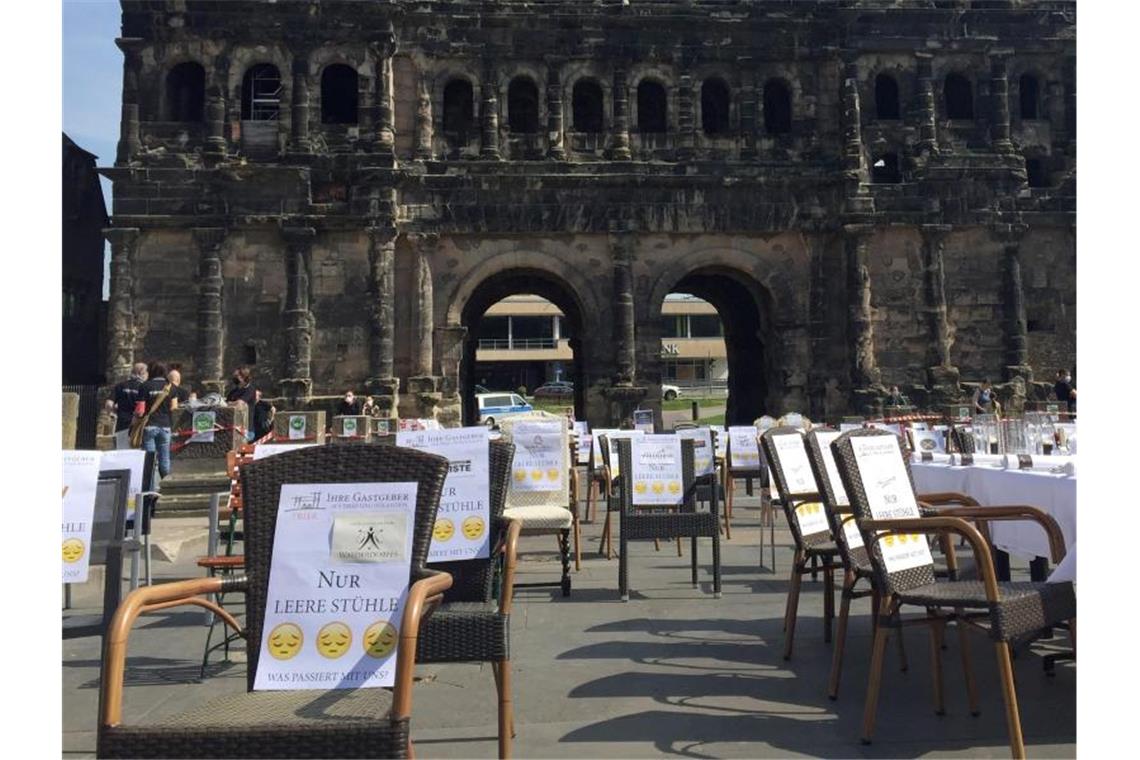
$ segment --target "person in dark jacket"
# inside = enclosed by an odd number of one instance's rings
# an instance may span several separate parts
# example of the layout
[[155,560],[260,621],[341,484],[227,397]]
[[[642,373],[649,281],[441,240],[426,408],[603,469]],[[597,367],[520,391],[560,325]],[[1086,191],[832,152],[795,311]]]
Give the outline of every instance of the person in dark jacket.
[[1076,391],[1073,385],[1072,377],[1067,369],[1062,369],[1057,372],[1057,377],[1054,388],[1055,395],[1057,400],[1066,403],[1069,414],[1076,414]]
[[253,435],[253,440],[259,440],[271,431],[276,410],[269,402],[262,399],[262,395],[260,390],[255,390],[255,402],[252,412],[251,426]]
[[171,470],[171,435],[172,417],[171,412],[175,396],[173,386],[166,377],[167,369],[162,363],[154,362],[148,366],[149,379],[141,386],[139,394],[140,401],[145,404],[144,414],[149,414],[143,433],[143,449],[154,454],[161,478],[168,476]]
[[336,411],[337,416],[355,416],[361,414],[361,404],[360,400],[356,398],[352,390],[348,390],[339,404]]
[[139,362],[133,365],[131,375],[124,381],[116,385],[113,391],[113,399],[116,420],[115,425],[115,440],[117,449],[123,449],[130,448],[129,441],[129,428],[135,412],[136,405],[139,400],[139,390],[147,379],[147,364]]
[[226,393],[226,403],[232,404],[241,401],[252,409],[256,402],[255,393],[256,389],[252,382],[252,372],[246,367],[240,367],[233,372],[231,389]]

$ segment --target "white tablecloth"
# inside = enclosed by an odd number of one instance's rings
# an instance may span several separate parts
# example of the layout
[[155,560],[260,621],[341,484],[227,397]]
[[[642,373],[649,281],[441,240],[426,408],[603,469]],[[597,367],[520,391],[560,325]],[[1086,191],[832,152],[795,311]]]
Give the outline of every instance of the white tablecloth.
[[[1058,523],[1064,537],[1067,552],[1075,557],[1077,538],[1076,497],[1076,476],[1046,472],[999,469],[985,466],[954,466],[916,462],[911,465],[918,493],[946,492],[951,491],[966,494],[985,506],[1022,505],[1034,506],[1051,515]],[[1039,523],[1028,521],[1002,521],[990,523],[991,536],[995,547],[1021,557],[1051,557],[1048,540]]]

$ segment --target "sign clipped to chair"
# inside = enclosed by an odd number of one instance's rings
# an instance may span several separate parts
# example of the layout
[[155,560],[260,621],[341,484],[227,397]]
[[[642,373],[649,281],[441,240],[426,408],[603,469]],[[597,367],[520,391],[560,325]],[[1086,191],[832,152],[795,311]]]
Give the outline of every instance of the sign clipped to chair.
[[562,479],[566,477],[561,422],[520,422],[513,426],[512,440],[516,447],[512,470],[511,489],[518,491],[556,491],[562,489]]
[[701,427],[677,430],[675,434],[680,439],[693,439],[694,472],[696,477],[713,474],[715,470],[712,431],[709,427]]
[[[821,451],[827,478],[837,506],[848,507],[850,503],[840,476],[831,445],[842,433],[835,431],[818,431],[816,435]],[[841,515],[843,532],[849,548],[863,547],[862,537],[853,515]]]
[[673,506],[681,504],[683,496],[681,457],[681,439],[675,435],[654,435],[638,436],[631,438],[632,486],[632,503],[636,506],[668,505]]
[[758,470],[760,466],[760,455],[757,440],[757,428],[752,426],[733,426],[728,428],[730,464],[731,468],[738,471],[753,470]]
[[62,583],[81,583],[87,580],[88,574],[96,492],[100,466],[100,451],[64,450],[62,454],[63,471],[62,572]]
[[262,635],[254,690],[345,689],[393,686],[395,678],[395,659],[403,605],[408,592],[417,486],[414,482],[379,483],[285,484],[281,489]]
[[428,431],[401,431],[397,433],[396,444],[439,455],[449,459],[449,472],[444,484],[428,556],[429,563],[490,557],[490,519],[489,430],[484,426]]
[[[817,488],[802,436],[798,432],[772,436],[772,443],[789,495],[802,495],[816,492]],[[795,509],[795,516],[801,534],[806,536],[828,531],[829,526],[824,506],[818,501],[799,502]]]
[[[879,520],[914,518],[921,517],[896,435],[854,437],[850,441],[873,518]],[[926,537],[918,534],[881,535],[877,540],[887,570],[891,573],[931,564],[933,560]]]

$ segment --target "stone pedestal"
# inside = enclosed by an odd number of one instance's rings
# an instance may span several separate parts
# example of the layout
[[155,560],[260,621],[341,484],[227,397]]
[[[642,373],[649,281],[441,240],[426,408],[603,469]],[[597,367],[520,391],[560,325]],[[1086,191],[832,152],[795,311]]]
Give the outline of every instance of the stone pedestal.
[[[245,404],[235,406],[201,407],[194,409],[187,407],[180,407],[172,413],[172,459],[176,461],[206,459],[224,460],[228,452],[238,450],[246,441],[245,433],[250,423],[250,410]],[[215,429],[212,442],[190,442],[195,430],[193,422],[195,412],[214,412]]]
[[77,439],[79,397],[78,393],[70,393],[64,392],[62,396],[62,449],[71,450],[75,448]]
[[389,378],[370,378],[367,384],[375,407],[380,410],[375,416],[389,421],[393,430],[399,415],[398,411],[400,400],[399,390],[400,382],[398,378],[387,377]]
[[401,417],[425,419],[436,419],[443,396],[440,390],[440,383],[438,378],[431,376],[417,376],[408,378],[408,392],[403,397],[401,407]]
[[609,410],[609,422],[613,425],[620,425],[625,419],[632,419],[633,412],[648,395],[648,388],[644,386],[626,385],[615,385],[603,391]]
[[371,441],[372,429],[371,418],[363,415],[333,416],[331,439],[332,443],[362,443]]
[[[275,417],[273,430],[275,443],[313,443],[324,444],[326,439],[326,413],[322,411],[278,411]],[[303,418],[303,422],[296,421]]]

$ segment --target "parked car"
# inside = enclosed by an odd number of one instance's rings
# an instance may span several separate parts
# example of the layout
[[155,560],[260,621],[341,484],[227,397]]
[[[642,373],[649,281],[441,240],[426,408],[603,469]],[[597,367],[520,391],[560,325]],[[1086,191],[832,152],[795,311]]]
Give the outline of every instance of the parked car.
[[562,381],[552,381],[544,384],[535,390],[533,394],[534,398],[553,398],[557,399],[571,397],[574,395],[574,388],[573,383]]
[[679,386],[663,384],[662,386],[662,398],[667,401],[671,401],[677,398],[682,394]]
[[474,393],[479,394],[483,394],[492,393],[489,389],[482,385],[476,384],[474,387]]
[[513,393],[481,393],[476,395],[479,414],[479,422],[493,427],[498,421],[511,416],[534,411],[533,407],[517,394]]

